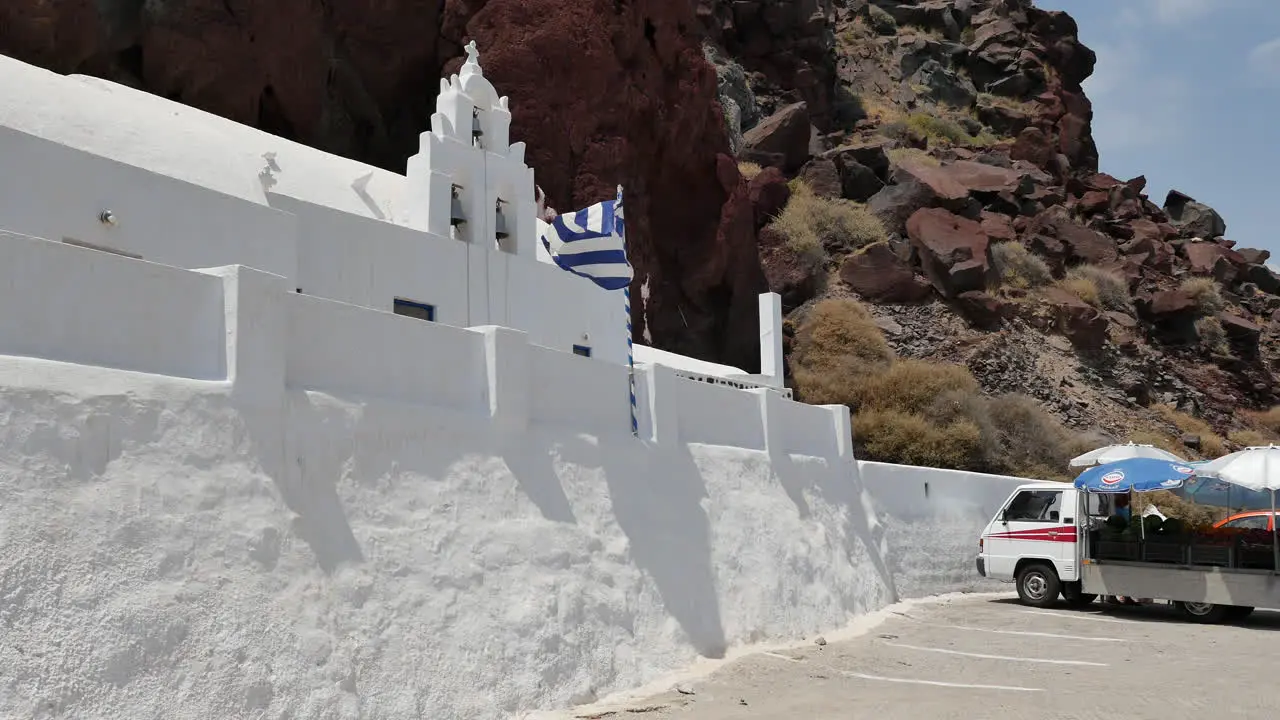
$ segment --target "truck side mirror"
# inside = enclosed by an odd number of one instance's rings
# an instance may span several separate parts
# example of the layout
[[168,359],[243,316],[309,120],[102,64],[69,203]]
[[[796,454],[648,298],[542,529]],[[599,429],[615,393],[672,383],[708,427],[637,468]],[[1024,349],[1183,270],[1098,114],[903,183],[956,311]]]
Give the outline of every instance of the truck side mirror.
[[1009,520],[1009,508],[1005,508],[1001,510],[1000,518],[1003,523],[1007,524]]

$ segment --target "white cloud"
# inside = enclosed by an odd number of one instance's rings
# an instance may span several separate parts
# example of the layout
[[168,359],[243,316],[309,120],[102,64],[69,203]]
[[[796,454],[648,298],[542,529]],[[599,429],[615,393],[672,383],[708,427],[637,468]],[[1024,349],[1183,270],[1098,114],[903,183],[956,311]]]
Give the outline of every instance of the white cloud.
[[1280,37],[1257,45],[1249,52],[1248,59],[1250,70],[1256,78],[1269,84],[1280,84]]

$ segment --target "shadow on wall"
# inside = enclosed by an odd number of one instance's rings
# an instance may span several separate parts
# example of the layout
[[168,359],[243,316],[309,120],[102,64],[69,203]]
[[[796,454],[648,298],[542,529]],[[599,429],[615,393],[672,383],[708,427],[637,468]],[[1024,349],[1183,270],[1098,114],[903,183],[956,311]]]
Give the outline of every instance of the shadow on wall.
[[603,448],[580,437],[563,447],[563,459],[574,464],[603,467],[615,518],[630,543],[630,553],[637,566],[654,580],[667,612],[676,619],[698,653],[707,658],[723,658],[728,650],[712,565],[711,528],[702,504],[709,496],[697,465],[685,445],[658,453],[644,443],[627,438]]
[[852,564],[858,564],[860,555],[854,541],[860,543],[874,566],[880,581],[887,590],[891,602],[896,602],[898,598],[893,572],[888,562],[888,547],[885,529],[878,519],[875,504],[863,484],[856,461],[852,461],[846,465],[836,462],[822,474],[802,473],[789,453],[773,451],[769,453],[771,464],[780,483],[804,519],[809,519],[813,514],[805,495],[807,491],[819,494],[831,504],[845,509],[843,541],[846,554]]

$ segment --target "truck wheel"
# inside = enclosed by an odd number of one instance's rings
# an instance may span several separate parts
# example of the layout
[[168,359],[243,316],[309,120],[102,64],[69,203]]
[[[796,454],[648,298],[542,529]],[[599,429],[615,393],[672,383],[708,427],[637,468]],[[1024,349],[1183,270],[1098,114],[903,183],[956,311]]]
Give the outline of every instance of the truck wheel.
[[1076,608],[1081,608],[1086,607],[1094,602],[1097,598],[1097,594],[1083,593],[1081,590],[1081,585],[1079,581],[1062,584],[1062,595],[1069,607]]
[[1227,622],[1240,622],[1248,618],[1254,611],[1254,607],[1242,606],[1229,606],[1226,618]]
[[1176,604],[1180,612],[1190,621],[1201,624],[1215,624],[1223,622],[1229,616],[1229,606],[1207,603],[1201,603],[1178,601]]
[[1017,592],[1022,603],[1035,607],[1046,607],[1051,605],[1057,600],[1060,590],[1060,581],[1055,571],[1049,565],[1038,563],[1025,566],[1018,574],[1016,581]]

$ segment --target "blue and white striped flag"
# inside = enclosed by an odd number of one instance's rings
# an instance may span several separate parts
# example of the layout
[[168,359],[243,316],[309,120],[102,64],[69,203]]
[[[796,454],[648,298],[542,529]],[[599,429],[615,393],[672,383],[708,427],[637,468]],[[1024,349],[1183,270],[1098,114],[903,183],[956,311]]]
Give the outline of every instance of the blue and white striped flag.
[[573,213],[560,215],[547,225],[541,240],[557,265],[564,269],[589,279],[605,290],[627,289],[633,277],[633,271],[626,257],[625,242],[625,226],[621,192],[616,199],[601,202]]

